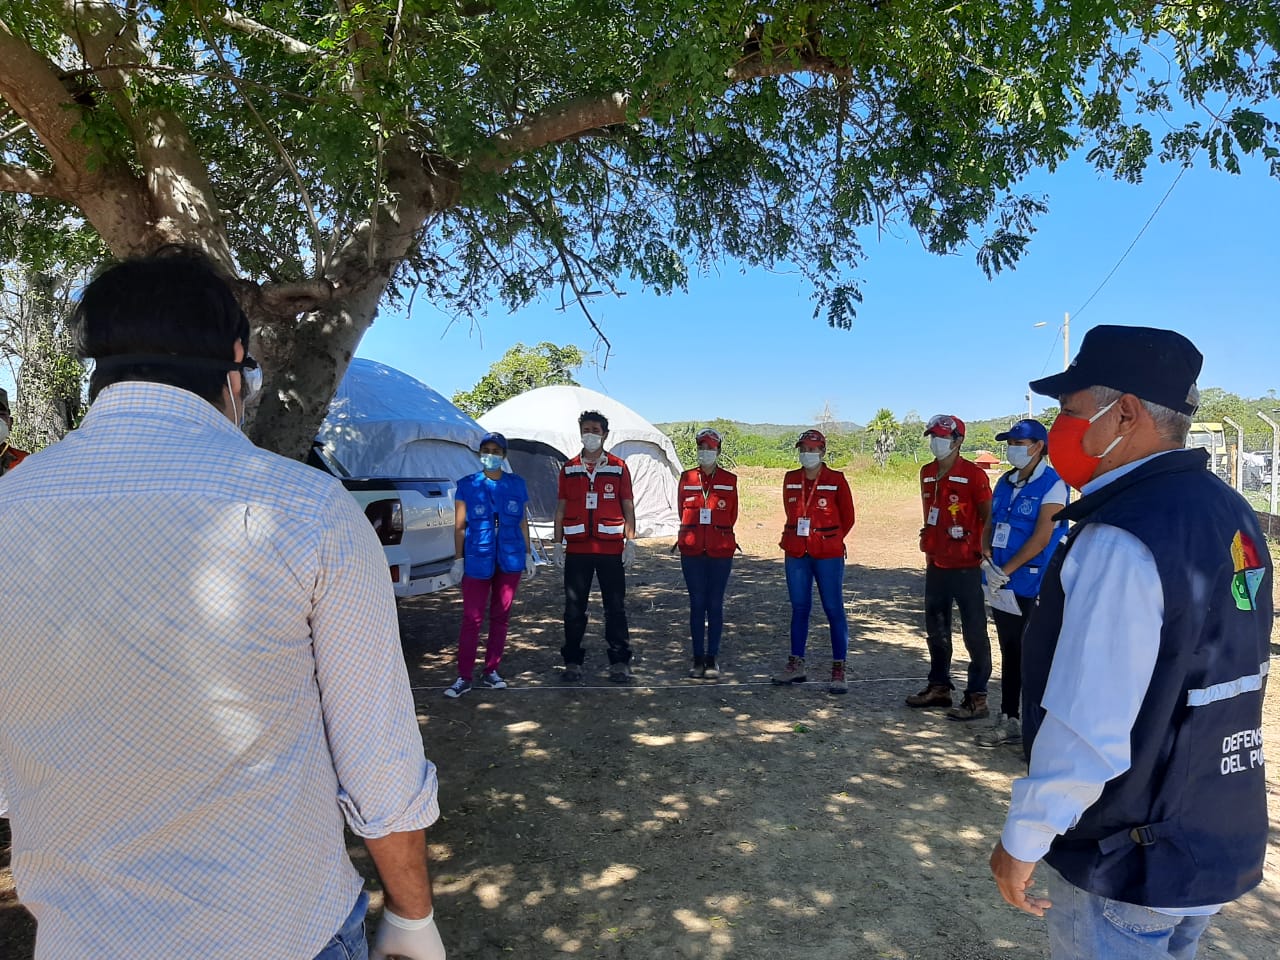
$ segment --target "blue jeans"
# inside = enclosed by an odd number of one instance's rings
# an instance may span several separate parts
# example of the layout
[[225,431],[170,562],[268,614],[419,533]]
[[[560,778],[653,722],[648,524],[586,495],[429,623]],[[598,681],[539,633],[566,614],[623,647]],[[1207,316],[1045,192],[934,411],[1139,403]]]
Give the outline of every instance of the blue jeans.
[[681,556],[681,565],[690,600],[690,631],[693,657],[698,658],[708,657],[715,659],[718,655],[722,634],[724,597],[732,566],[733,557],[719,558],[704,556]]
[[1051,960],[1193,960],[1201,936],[1210,923],[1212,916],[1178,917],[1093,894],[1071,884],[1053,869],[1042,863],[1049,898],[1053,905],[1046,913]]
[[367,893],[362,890],[352,911],[339,930],[316,956],[314,960],[368,960],[368,947],[365,926],[365,920],[369,898]]
[[790,634],[792,656],[804,657],[807,644],[813,585],[816,579],[821,603],[830,625],[832,660],[842,661],[846,660],[848,644],[848,624],[843,602],[844,557],[816,559],[806,554],[798,558],[789,556],[785,557],[785,571],[792,612]]

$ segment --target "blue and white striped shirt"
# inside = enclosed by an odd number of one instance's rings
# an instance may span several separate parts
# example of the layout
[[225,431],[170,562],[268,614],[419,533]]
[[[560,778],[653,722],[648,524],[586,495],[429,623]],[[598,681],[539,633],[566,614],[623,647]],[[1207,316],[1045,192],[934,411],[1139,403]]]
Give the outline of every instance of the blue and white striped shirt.
[[367,520],[341,485],[319,471],[256,448],[211,404],[186,391],[153,383],[121,383],[104,389],[79,429],[0,480],[0,811],[7,804],[13,831],[12,867],[19,897],[38,919],[38,958],[311,958],[348,916],[362,884],[344,849],[343,822],[366,838],[425,827],[438,817],[435,768],[425,759],[400,645],[394,600],[384,556]]

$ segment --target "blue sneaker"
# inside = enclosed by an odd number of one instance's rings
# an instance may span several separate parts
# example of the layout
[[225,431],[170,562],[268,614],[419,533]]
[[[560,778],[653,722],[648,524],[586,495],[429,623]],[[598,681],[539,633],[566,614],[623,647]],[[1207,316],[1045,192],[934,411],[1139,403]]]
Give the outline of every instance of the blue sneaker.
[[506,689],[508,685],[504,679],[496,671],[490,671],[483,676],[482,681],[482,686],[491,689]]
[[451,686],[444,691],[444,696],[455,699],[461,697],[472,689],[471,682],[463,678],[459,677]]

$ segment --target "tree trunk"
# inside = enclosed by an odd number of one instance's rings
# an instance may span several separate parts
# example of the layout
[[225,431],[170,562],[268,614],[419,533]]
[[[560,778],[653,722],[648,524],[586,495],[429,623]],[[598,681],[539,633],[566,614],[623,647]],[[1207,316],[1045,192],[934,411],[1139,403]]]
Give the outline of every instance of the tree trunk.
[[70,278],[59,283],[49,272],[30,272],[23,279],[24,292],[13,332],[14,347],[22,362],[17,378],[17,393],[15,406],[14,445],[33,453],[60,439],[78,423],[81,413],[81,396],[84,366],[76,357],[64,320],[70,305]]

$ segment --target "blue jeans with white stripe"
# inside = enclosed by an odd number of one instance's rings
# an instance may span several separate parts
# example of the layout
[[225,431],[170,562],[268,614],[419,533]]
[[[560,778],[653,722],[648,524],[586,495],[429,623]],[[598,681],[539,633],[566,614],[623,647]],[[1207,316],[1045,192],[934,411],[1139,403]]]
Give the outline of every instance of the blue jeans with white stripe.
[[1212,915],[1183,917],[1158,912],[1150,908],[1114,900],[1088,892],[1070,883],[1052,868],[1042,864],[1049,899],[1053,905],[1045,914],[1049,935],[1051,960],[1194,960],[1199,940],[1212,919]]
[[813,586],[816,581],[822,606],[829,622],[833,660],[844,661],[847,655],[848,639],[848,624],[843,602],[843,584],[845,561],[843,557],[816,559],[807,554],[801,557],[786,556],[784,566],[792,612],[790,632],[791,654],[798,657],[805,657],[812,600]]

